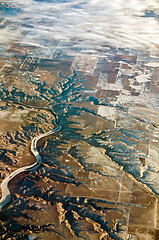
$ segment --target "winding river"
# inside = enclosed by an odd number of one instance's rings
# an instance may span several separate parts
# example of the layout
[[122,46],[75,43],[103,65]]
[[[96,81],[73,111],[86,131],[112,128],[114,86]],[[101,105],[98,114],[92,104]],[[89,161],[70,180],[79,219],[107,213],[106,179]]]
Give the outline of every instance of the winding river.
[[[51,108],[47,108],[45,107],[39,109],[44,109],[51,112],[54,117],[54,122],[55,128],[52,130],[38,136],[33,138],[31,144],[31,151],[35,157],[36,158],[36,162],[31,165],[22,167],[18,169],[13,172],[3,180],[2,185],[1,183],[2,196],[0,200],[0,209],[1,211],[3,207],[11,201],[11,195],[10,191],[8,187],[9,182],[15,177],[19,174],[23,172],[28,171],[34,170],[36,169],[41,165],[42,161],[41,157],[37,148],[37,144],[39,140],[61,130],[62,126],[58,124],[58,116],[56,112]],[[32,108],[32,106],[29,106],[25,105],[27,107]],[[19,103],[15,103],[18,104],[22,105],[24,104]]]

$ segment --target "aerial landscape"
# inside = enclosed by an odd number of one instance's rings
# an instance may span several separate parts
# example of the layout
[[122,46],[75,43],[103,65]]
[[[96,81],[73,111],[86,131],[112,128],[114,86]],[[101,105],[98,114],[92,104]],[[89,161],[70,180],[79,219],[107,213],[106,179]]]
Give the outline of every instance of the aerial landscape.
[[0,239],[5,240],[33,240],[37,239],[54,240],[81,240],[159,240],[159,80],[159,2],[155,0],[29,0],[12,0],[8,1],[0,0],[0,178]]

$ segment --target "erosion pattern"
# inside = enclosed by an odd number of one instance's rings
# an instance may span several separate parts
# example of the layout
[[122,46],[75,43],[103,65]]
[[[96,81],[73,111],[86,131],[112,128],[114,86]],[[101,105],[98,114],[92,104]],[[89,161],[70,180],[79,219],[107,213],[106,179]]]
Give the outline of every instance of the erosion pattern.
[[[80,111],[88,113],[96,116],[96,113],[86,108],[73,106],[71,101],[69,105],[66,100],[71,99],[72,102],[87,101],[80,93],[82,85],[77,86],[76,77],[75,73],[70,77],[65,77],[61,76],[61,80],[56,89],[51,88],[45,84],[44,85],[30,78],[30,83],[40,95],[35,92],[35,96],[31,96],[22,91],[14,87],[10,89],[4,88],[2,83],[1,99],[4,103],[2,109],[11,107],[11,105],[18,106],[22,109],[31,108],[35,108],[23,102],[23,99],[32,100],[32,103],[36,103],[36,101],[44,99],[51,108],[41,107],[36,107],[39,111],[44,109],[51,112],[55,118],[54,121],[55,129],[34,137],[31,143],[31,150],[37,160],[34,164],[18,169],[9,175],[3,181],[1,186],[2,190],[1,209],[0,215],[1,219],[1,234],[3,234],[3,238],[14,237],[17,239],[23,239],[30,236],[29,232],[37,233],[40,231],[47,232],[51,232],[63,239],[67,239],[68,234],[62,234],[60,230],[56,230],[56,224],[51,223],[43,224],[35,224],[17,223],[16,218],[22,217],[31,220],[31,216],[24,212],[23,209],[33,211],[41,211],[43,207],[38,208],[33,200],[38,199],[47,202],[51,206],[55,207],[59,215],[59,221],[62,225],[64,221],[71,234],[76,237],[87,239],[87,235],[85,232],[85,225],[84,220],[94,227],[101,236],[109,236],[114,239],[122,239],[117,235],[120,231],[120,222],[116,222],[112,223],[112,228],[104,216],[106,210],[119,212],[118,206],[123,207],[122,203],[117,203],[96,198],[95,196],[89,197],[77,196],[72,196],[62,187],[66,188],[66,184],[72,186],[76,186],[74,190],[78,192],[78,188],[82,188],[86,190],[86,195],[90,195],[91,189],[89,180],[84,172],[90,171],[96,173],[100,172],[98,168],[91,169],[91,164],[85,162],[85,157],[80,156],[80,150],[77,143],[80,139],[81,144],[91,141],[78,132],[81,129],[68,126],[76,123],[71,120],[68,122],[67,118],[76,115],[80,115]],[[17,184],[21,187],[13,194],[12,205],[7,208],[2,209],[11,199],[8,187],[9,181],[15,177],[19,172],[30,171],[30,173]],[[37,144],[39,140],[60,131],[61,127],[60,123],[65,127],[62,131],[63,137],[53,138],[46,141],[50,142],[43,153],[41,150],[41,157],[37,149]],[[76,166],[69,166],[60,162],[59,155],[61,158],[64,154],[70,161],[76,158],[79,162],[75,162]],[[11,142],[16,144],[15,140],[18,139],[24,144],[22,136],[12,133],[9,137]],[[34,124],[35,130],[32,125],[23,127],[23,132],[26,137],[31,128],[36,135],[37,128]],[[41,179],[47,179],[47,186],[42,189],[34,184]],[[77,174],[78,168],[81,172],[81,176]],[[58,119],[57,111],[60,115],[60,119]],[[55,189],[58,182],[59,188]],[[56,112],[52,108],[56,108]],[[72,141],[71,145],[68,141]],[[108,205],[116,205],[112,207]],[[17,103],[17,98],[19,102]],[[40,118],[45,116],[40,116]],[[60,183],[62,184],[60,188]],[[8,216],[13,216],[8,218]],[[37,169],[41,165],[41,167]]]
[[[123,231],[121,224],[126,224],[125,217],[129,211],[129,207],[143,207],[137,202],[125,202],[105,200],[96,183],[104,182],[112,173],[114,180],[115,186],[118,186],[118,180],[121,176],[120,166],[123,164],[123,168],[128,171],[129,164],[122,163],[116,155],[120,157],[121,151],[137,159],[134,150],[128,147],[136,144],[137,131],[127,131],[122,128],[117,130],[110,129],[110,125],[107,126],[107,121],[101,117],[92,109],[86,107],[83,103],[91,102],[93,106],[100,105],[104,105],[104,103],[93,97],[83,93],[86,88],[85,80],[82,80],[81,76],[75,73],[70,76],[59,76],[59,82],[55,88],[50,87],[46,83],[42,83],[33,78],[29,78],[29,83],[35,91],[34,96],[27,93],[14,87],[6,88],[2,82],[0,95],[1,99],[4,103],[1,109],[8,109],[14,106],[16,111],[18,105],[16,101],[20,103],[19,108],[23,111],[28,108],[27,103],[32,102],[31,110],[44,101],[49,108],[39,106],[38,113],[38,117],[31,118],[32,122],[28,125],[22,127],[22,130],[8,133],[7,138],[12,145],[17,144],[25,145],[26,141],[33,137],[31,149],[37,159],[36,163],[28,167],[29,173],[17,183],[19,187],[12,195],[12,199],[11,203],[7,208],[3,208],[0,213],[1,223],[0,230],[4,240],[10,237],[15,237],[15,239],[33,238],[32,233],[37,236],[43,232],[47,237],[47,232],[52,234],[52,238],[57,236],[62,239],[75,238],[89,239],[89,235],[97,233],[101,239],[124,239],[119,235]],[[56,128],[44,134],[43,124],[48,127],[46,116],[42,113],[42,109],[49,110],[55,117],[54,124]],[[40,146],[38,153],[37,144],[40,139],[59,131],[61,129],[60,125],[64,126],[61,132],[46,141],[48,145]],[[85,122],[85,117],[93,119],[93,123],[97,124],[96,129],[87,127],[87,124],[83,129],[82,118]],[[120,148],[116,145],[110,146],[108,139],[120,139]],[[2,156],[2,160],[7,163],[7,157],[10,150],[6,150]],[[119,106],[114,106],[120,109],[123,113],[127,114],[125,109]],[[121,165],[115,165],[109,156]],[[39,137],[35,137],[38,131],[42,133]],[[18,172],[15,171],[10,175],[11,177]],[[62,231],[58,226],[59,222],[62,226]],[[40,169],[35,169],[41,164]],[[50,109],[55,109],[56,113]],[[89,229],[89,233],[84,230]],[[104,150],[104,156],[101,151]],[[98,127],[98,120],[100,123]]]
[[[31,151],[35,157],[36,158],[36,162],[33,164],[29,166],[25,166],[16,170],[3,180],[2,185],[1,183],[2,196],[0,200],[0,210],[8,203],[9,203],[11,199],[11,195],[8,187],[8,183],[15,177],[19,174],[25,171],[27,171],[36,170],[40,165],[42,161],[42,160],[37,148],[37,144],[40,139],[48,136],[58,131],[60,131],[61,127],[61,126],[57,124],[58,119],[58,115],[50,108],[51,109],[47,109],[51,111],[55,118],[54,120],[54,124],[56,127],[56,128],[44,134],[39,135],[41,136],[34,137],[31,143]],[[46,108],[44,109],[46,110]]]

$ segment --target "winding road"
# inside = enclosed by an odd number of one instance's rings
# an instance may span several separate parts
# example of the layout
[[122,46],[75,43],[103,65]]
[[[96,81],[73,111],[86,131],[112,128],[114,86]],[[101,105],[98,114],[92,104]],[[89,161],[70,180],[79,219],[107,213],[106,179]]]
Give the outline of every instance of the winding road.
[[[18,169],[13,172],[3,180],[2,185],[1,183],[2,196],[0,200],[0,212],[4,206],[9,203],[11,199],[11,195],[10,191],[8,187],[9,182],[15,177],[19,174],[23,172],[28,171],[34,170],[36,169],[41,165],[42,161],[41,157],[37,148],[37,144],[39,140],[56,132],[58,132],[62,129],[61,125],[58,124],[58,116],[56,112],[51,108],[49,108],[43,107],[45,108],[37,107],[40,109],[44,109],[50,111],[54,116],[54,123],[55,127],[54,129],[50,131],[33,138],[32,142],[31,143],[31,151],[35,157],[36,158],[36,162],[34,164],[27,166],[22,167]],[[33,107],[31,106],[23,105],[25,106],[31,108]],[[19,103],[15,103],[17,104],[22,105],[24,104]]]

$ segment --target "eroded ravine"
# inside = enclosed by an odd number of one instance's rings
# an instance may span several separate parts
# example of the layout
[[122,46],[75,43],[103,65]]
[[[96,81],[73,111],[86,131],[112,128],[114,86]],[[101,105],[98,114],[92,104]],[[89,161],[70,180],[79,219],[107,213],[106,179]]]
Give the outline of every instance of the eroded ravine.
[[[51,103],[50,99],[54,97],[54,105],[57,112],[60,112],[60,120],[64,129],[61,134],[61,139],[54,139],[49,142],[45,152],[41,151],[44,164],[40,168],[36,170],[30,166],[28,170],[32,170],[31,176],[27,176],[26,180],[21,180],[20,187],[17,191],[20,195],[21,202],[18,203],[18,208],[27,207],[29,212],[31,208],[36,208],[34,205],[27,205],[26,196],[32,204],[37,199],[41,199],[41,203],[46,202],[50,212],[54,211],[59,214],[58,218],[61,225],[66,224],[66,237],[68,228],[73,237],[85,236],[84,240],[89,238],[84,232],[88,224],[93,225],[95,229],[99,226],[100,235],[108,233],[114,239],[121,239],[117,236],[120,229],[116,229],[113,221],[108,225],[107,220],[120,218],[121,222],[125,220],[125,215],[127,215],[127,208],[142,208],[147,206],[151,202],[153,203],[151,198],[141,205],[137,199],[128,201],[126,196],[123,200],[122,195],[120,182],[124,184],[126,178],[127,182],[131,182],[132,193],[136,187],[135,183],[125,176],[124,172],[120,171],[120,163],[118,167],[110,157],[110,154],[114,149],[108,146],[112,144],[110,140],[119,137],[127,148],[137,141],[135,137],[133,142],[132,134],[121,129],[111,129],[111,123],[91,110],[90,105],[94,108],[101,104],[94,97],[83,98],[77,97],[81,88],[77,89],[75,84],[77,76],[72,74],[72,77],[64,77],[59,84],[59,91],[56,95],[47,87],[35,81],[33,86],[39,85],[40,97],[46,98]],[[24,212],[17,209],[18,198],[13,204],[13,209],[9,204],[9,209],[5,209],[5,214],[12,213],[16,208],[19,216],[23,216]],[[42,222],[42,219],[39,217],[41,223],[33,221],[31,228],[35,228],[39,225],[44,233],[45,226]],[[12,89],[10,100],[16,103],[14,99],[18,96],[19,92]],[[40,139],[47,135],[43,134],[34,138],[31,145],[34,147]],[[33,187],[30,183],[34,184],[39,179],[40,188]],[[46,223],[50,224],[57,218],[48,220],[44,214]],[[52,111],[57,123],[58,123],[58,116]],[[37,209],[36,214],[43,214],[41,210]],[[141,194],[145,193],[142,187],[139,187]],[[107,111],[109,106],[102,104]],[[39,106],[39,109],[50,110]],[[110,195],[115,191],[117,195]],[[4,96],[6,92],[4,88],[3,92]],[[33,129],[30,126],[30,134]],[[111,212],[115,212],[113,214],[107,215]],[[27,225],[28,231],[31,227]],[[26,227],[26,223],[21,226]],[[57,130],[57,124],[56,127],[53,131]],[[125,184],[124,189],[128,188]],[[82,105],[85,100],[85,106]],[[121,146],[118,150],[122,149],[122,144]],[[37,133],[35,128],[34,134]],[[109,181],[113,185],[111,187]],[[28,106],[24,104],[25,107],[30,107]],[[81,223],[81,228],[78,227]],[[47,182],[44,186],[45,180]],[[127,153],[131,154],[131,151]],[[127,193],[129,194],[129,188]]]
[[[54,122],[55,128],[52,130],[40,135],[41,136],[34,137],[32,141],[31,142],[31,151],[35,157],[36,158],[36,162],[31,165],[22,167],[18,169],[13,172],[8,176],[4,179],[1,185],[2,196],[0,200],[0,209],[1,211],[3,207],[10,202],[11,198],[11,194],[9,189],[8,186],[9,182],[19,174],[23,172],[28,171],[35,170],[41,165],[42,161],[41,157],[37,148],[37,144],[39,140],[52,134],[57,132],[61,130],[61,125],[58,125],[58,116],[56,112],[53,109],[44,107],[46,108],[42,108],[44,109],[50,112],[51,112],[54,117]],[[30,108],[32,107],[30,106],[26,106]],[[24,104],[19,104],[22,105]]]

